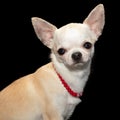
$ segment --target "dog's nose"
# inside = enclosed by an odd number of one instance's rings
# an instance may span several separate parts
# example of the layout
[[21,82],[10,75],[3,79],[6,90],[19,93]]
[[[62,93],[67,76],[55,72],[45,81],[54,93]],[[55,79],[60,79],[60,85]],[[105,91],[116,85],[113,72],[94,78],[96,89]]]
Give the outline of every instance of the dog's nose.
[[81,60],[82,54],[80,52],[76,52],[72,54],[72,59],[77,62],[79,62]]

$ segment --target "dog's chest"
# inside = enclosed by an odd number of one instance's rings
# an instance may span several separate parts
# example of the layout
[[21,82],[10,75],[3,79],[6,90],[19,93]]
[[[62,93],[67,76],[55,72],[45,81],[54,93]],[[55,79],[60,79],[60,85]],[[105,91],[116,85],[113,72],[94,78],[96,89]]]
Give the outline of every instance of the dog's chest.
[[[78,98],[75,98],[70,95],[68,95],[67,99],[66,97],[62,98],[61,97],[62,101],[63,102],[58,101],[60,102],[59,107],[58,107],[61,114],[65,120],[67,120],[72,114],[76,106],[77,105],[82,101]],[[59,99],[59,100],[60,100],[61,99]]]

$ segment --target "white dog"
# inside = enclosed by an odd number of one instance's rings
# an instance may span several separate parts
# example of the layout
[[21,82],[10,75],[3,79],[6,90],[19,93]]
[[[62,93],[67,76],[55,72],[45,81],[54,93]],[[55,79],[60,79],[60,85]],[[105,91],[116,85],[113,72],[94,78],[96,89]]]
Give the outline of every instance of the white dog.
[[71,23],[64,26],[58,29],[50,23],[40,18],[34,17],[32,19],[32,23],[35,31],[38,37],[43,43],[45,45],[51,49],[51,58],[52,62],[48,63],[49,64],[43,66],[37,70],[32,74],[30,74],[19,79],[14,82],[0,92],[0,120],[67,120],[72,114],[77,104],[81,102],[80,97],[82,95],[85,85],[90,73],[90,69],[92,58],[94,54],[94,45],[97,40],[101,34],[104,27],[104,21],[105,23],[104,16],[105,16],[104,12],[104,8],[102,4],[99,4],[93,9],[85,20],[81,23]]

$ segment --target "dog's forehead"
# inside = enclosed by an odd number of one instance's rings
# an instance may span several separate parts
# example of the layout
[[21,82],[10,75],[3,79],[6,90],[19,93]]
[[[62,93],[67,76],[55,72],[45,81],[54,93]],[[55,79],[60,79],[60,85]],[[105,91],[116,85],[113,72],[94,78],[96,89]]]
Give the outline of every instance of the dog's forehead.
[[80,40],[85,39],[87,39],[91,37],[91,32],[88,26],[84,24],[78,23],[72,23],[68,24],[56,30],[55,35],[56,36],[58,40],[69,40],[70,41],[76,39],[82,39]]
[[75,33],[76,32],[77,33],[81,31],[82,29],[84,31],[87,27],[87,26],[80,23],[72,23],[68,24],[58,29],[57,31],[61,33],[68,33],[69,35],[69,32],[74,32]]

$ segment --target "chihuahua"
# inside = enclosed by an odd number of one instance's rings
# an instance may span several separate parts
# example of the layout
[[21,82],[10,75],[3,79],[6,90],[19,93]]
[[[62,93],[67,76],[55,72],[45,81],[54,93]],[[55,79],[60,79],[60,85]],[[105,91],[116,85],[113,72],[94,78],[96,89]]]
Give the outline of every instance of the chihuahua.
[[57,27],[46,21],[40,18],[36,17],[31,18],[33,28],[38,38],[44,45],[51,49],[51,62],[39,68],[35,72],[20,78],[16,80],[0,92],[0,120],[67,120],[72,114],[75,108],[81,101],[80,96],[81,98],[86,83],[88,79],[90,72],[91,64],[94,53],[94,45],[97,40],[102,33],[104,27],[105,21],[105,17],[104,8],[103,4],[99,4],[93,9],[82,23],[70,23],[58,29]]

